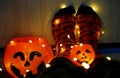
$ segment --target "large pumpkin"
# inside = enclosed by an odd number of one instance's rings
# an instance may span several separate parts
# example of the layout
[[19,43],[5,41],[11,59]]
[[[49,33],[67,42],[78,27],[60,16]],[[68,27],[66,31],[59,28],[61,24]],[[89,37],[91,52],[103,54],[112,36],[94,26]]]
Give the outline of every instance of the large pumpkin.
[[4,55],[4,64],[6,69],[11,75],[12,76],[15,78],[18,78],[13,71],[12,68],[13,67],[19,70],[21,75],[25,76],[27,72],[31,71],[33,73],[31,74],[36,74],[38,73],[38,69],[37,69],[39,65],[43,62],[46,64],[50,63],[54,57],[51,46],[48,43],[44,38],[34,37],[21,37],[19,38],[15,38],[11,41],[10,42],[6,48]]
[[70,51],[70,55],[69,59],[76,65],[78,66],[82,66],[82,63],[86,63],[90,65],[94,60],[95,58],[95,54],[94,50],[90,44],[82,44],[82,43],[79,45],[74,45],[72,49]]

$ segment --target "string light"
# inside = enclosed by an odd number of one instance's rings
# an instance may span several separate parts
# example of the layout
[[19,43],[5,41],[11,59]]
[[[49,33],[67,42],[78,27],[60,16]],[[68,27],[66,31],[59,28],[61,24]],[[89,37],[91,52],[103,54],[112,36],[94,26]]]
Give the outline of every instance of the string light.
[[100,33],[104,34],[106,32],[103,31]]
[[2,68],[0,66],[0,71],[2,71]]
[[73,61],[77,61],[77,58],[75,57],[74,56]]
[[24,74],[23,77],[26,77],[26,74]]
[[27,69],[26,72],[29,72],[31,70]]
[[82,66],[86,69],[89,69],[90,67],[90,65],[85,62],[82,62]]
[[53,48],[53,50],[56,50],[56,48]]
[[10,44],[13,45],[16,43],[14,41],[10,41]]
[[62,47],[62,44],[60,44],[60,47]]
[[60,19],[56,19],[54,22],[55,25],[58,25],[60,23]]
[[94,11],[98,13],[100,10],[99,6],[97,6],[99,5],[93,2],[89,4],[91,5],[90,6]]
[[83,45],[83,43],[80,43],[81,48]]
[[67,35],[68,39],[70,39],[70,35]]
[[110,61],[111,59],[111,57],[107,56],[106,59]]
[[62,47],[60,52],[62,53],[65,52],[66,49]]
[[62,10],[62,8],[66,8],[68,6],[64,3],[62,3],[60,7]]
[[69,46],[72,48],[73,48],[73,46]]
[[45,44],[42,44],[42,47],[45,47]]
[[32,43],[32,40],[29,40],[29,43]]
[[52,66],[50,64],[46,64],[46,68],[48,68]]

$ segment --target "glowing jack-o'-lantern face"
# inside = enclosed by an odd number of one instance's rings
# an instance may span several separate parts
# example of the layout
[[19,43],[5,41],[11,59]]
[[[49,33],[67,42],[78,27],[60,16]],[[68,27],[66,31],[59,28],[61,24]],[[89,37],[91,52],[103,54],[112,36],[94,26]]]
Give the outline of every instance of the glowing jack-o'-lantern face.
[[4,56],[4,64],[7,71],[15,78],[17,78],[17,76],[15,74],[14,70],[11,68],[15,68],[20,71],[20,74],[24,76],[24,74],[25,76],[27,72],[31,71],[33,75],[34,74],[37,74],[38,72],[38,68],[43,61],[46,64],[50,63],[54,57],[51,47],[44,38],[32,37],[23,37],[21,38],[17,38],[13,39],[10,43],[6,48],[6,50]]
[[82,44],[78,45],[74,45],[72,49],[70,51],[70,59],[75,65],[80,66],[84,66],[81,64],[85,63],[90,65],[94,60],[95,58],[95,54],[94,50],[90,44]]

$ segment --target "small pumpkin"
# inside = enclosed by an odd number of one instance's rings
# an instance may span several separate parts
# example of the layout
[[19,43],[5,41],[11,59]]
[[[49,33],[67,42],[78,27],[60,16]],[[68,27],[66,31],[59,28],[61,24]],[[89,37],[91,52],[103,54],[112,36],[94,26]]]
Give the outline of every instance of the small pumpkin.
[[12,40],[10,42],[7,46],[4,54],[4,63],[5,67],[9,74],[10,73],[14,78],[18,78],[15,73],[14,71],[13,73],[12,67],[13,67],[19,70],[21,75],[24,75],[22,76],[26,75],[27,72],[31,71],[33,75],[34,74],[37,74],[38,72],[37,67],[38,69],[38,67],[43,61],[46,64],[50,63],[54,57],[51,46],[48,43],[44,38],[34,37],[21,37],[19,38],[15,38]]
[[82,63],[86,63],[90,65],[94,60],[95,58],[95,52],[91,45],[89,44],[82,44],[82,43],[79,45],[74,45],[72,49],[70,51],[70,55],[69,59],[76,65],[78,66],[82,66]]

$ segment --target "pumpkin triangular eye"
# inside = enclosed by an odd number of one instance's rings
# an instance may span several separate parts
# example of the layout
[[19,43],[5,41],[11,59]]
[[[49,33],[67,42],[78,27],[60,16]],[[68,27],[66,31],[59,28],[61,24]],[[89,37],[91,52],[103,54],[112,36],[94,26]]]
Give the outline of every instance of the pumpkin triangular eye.
[[86,49],[86,53],[90,53],[90,50]]
[[80,54],[81,52],[79,49],[76,53],[76,54]]
[[15,58],[20,57],[23,62],[25,59],[24,54],[21,52],[17,52],[12,56]]
[[32,52],[31,52],[30,56],[30,60],[34,60],[33,59],[35,55],[39,57],[41,57],[41,55],[38,51],[34,51]]

